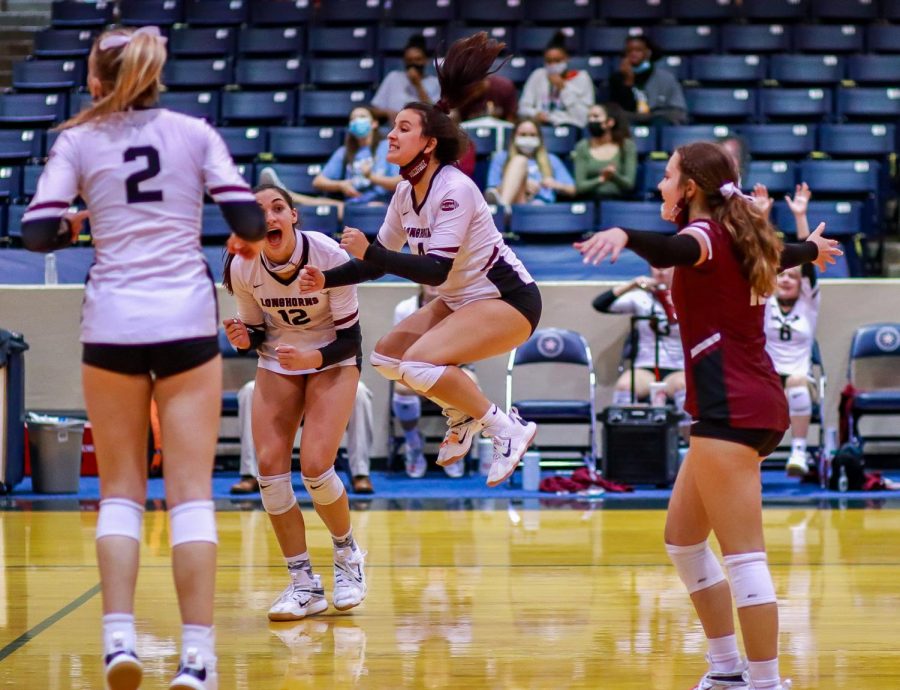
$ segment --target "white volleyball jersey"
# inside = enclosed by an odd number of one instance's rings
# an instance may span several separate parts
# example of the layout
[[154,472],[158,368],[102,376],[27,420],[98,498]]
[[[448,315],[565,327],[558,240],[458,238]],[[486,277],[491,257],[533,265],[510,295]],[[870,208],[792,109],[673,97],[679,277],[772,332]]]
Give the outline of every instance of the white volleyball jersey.
[[445,164],[434,175],[424,199],[419,206],[415,206],[410,182],[402,181],[397,187],[378,235],[379,242],[390,250],[399,251],[406,242],[414,254],[427,254],[452,259],[453,265],[445,282],[438,287],[439,296],[453,311],[472,301],[500,297],[534,281],[521,262],[506,244],[494,223],[488,206],[474,182],[457,168]]
[[799,298],[788,312],[784,313],[778,303],[776,296],[769,297],[766,303],[765,323],[766,349],[778,375],[798,375],[805,376],[810,373],[812,352],[815,337],[820,300],[819,285],[814,285],[805,274],[801,279]]
[[83,308],[81,342],[100,344],[146,344],[217,335],[217,308],[214,282],[201,250],[201,221],[204,187],[216,202],[256,202],[247,184],[240,176],[220,135],[204,121],[157,108],[112,114],[98,122],[85,124],[63,131],[54,144],[23,221],[62,217],[77,196],[87,204],[96,256],[88,275]]
[[657,299],[644,290],[632,290],[617,298],[609,308],[609,312],[614,313],[633,314],[639,316],[653,316],[657,317],[656,327],[648,320],[639,320],[636,327],[638,333],[637,352],[633,353],[636,368],[654,369],[656,361],[656,349],[657,333],[659,340],[659,367],[663,369],[684,370],[684,357],[678,324],[670,324],[664,308]]
[[[235,255],[231,268],[232,287],[237,304],[237,317],[250,326],[265,325],[265,340],[259,351],[259,367],[281,374],[298,375],[313,373],[321,370],[285,370],[279,364],[275,349],[278,344],[291,345],[301,351],[317,350],[336,340],[336,330],[351,327],[359,321],[357,294],[355,285],[333,288],[300,296],[297,280],[300,269],[308,263],[324,271],[349,262],[349,255],[332,239],[318,232],[296,230],[297,246],[290,260],[298,269],[286,278],[272,272],[265,264],[261,256],[248,260]],[[322,369],[357,364],[357,354],[347,359]]]

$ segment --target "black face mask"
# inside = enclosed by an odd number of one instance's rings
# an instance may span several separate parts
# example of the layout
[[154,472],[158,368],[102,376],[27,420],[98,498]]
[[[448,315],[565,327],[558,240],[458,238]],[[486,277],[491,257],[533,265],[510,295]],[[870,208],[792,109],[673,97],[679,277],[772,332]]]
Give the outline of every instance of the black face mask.
[[607,129],[604,123],[597,121],[588,121],[588,129],[591,136],[597,137],[601,137],[607,133]]
[[408,70],[412,69],[418,72],[420,76],[424,75],[425,65],[419,64],[409,63],[405,63],[405,69]]

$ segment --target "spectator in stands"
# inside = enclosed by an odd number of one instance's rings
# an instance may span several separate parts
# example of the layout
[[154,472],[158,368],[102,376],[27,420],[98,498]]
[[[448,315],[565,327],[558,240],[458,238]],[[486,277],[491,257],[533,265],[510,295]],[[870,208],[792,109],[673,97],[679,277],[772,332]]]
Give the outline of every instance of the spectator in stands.
[[519,103],[518,115],[522,118],[533,118],[541,124],[556,125],[572,125],[582,129],[587,123],[588,108],[595,103],[594,85],[589,75],[585,70],[568,69],[569,53],[566,46],[566,35],[560,30],[551,39],[544,52],[544,66],[533,71],[526,81]]
[[594,105],[588,111],[588,127],[589,137],[579,140],[573,152],[575,172],[576,190],[579,195],[592,200],[626,196],[634,190],[637,167],[637,150],[623,112],[617,104],[612,103],[605,105]]
[[387,140],[381,138],[377,122],[368,107],[362,106],[353,109],[350,114],[349,123],[344,145],[338,148],[329,159],[321,172],[313,181],[313,186],[320,191],[341,196],[346,203],[357,203],[382,204],[387,202],[401,179],[398,166],[388,163],[386,159],[388,147]]
[[499,151],[493,155],[487,177],[487,188],[485,196],[489,203],[496,203],[507,208],[512,204],[535,203],[555,203],[558,193],[571,197],[575,195],[575,183],[569,171],[557,156],[545,150],[540,125],[533,119],[524,119],[516,126],[508,151]]
[[[347,427],[347,438],[346,449],[354,493],[363,494],[370,494],[374,493],[370,478],[370,457],[369,452],[373,442],[373,424],[372,393],[364,383],[359,381],[353,409]],[[238,393],[238,411],[240,430],[240,480],[231,487],[231,494],[244,494],[255,493],[259,490],[258,475],[258,466],[252,432],[252,403],[255,381],[251,380],[244,385]]]
[[404,70],[392,70],[386,75],[373,97],[371,104],[374,115],[379,121],[392,123],[397,114],[408,102],[417,101],[431,104],[437,101],[440,96],[440,87],[436,76],[424,76],[429,59],[424,36],[417,34],[409,38],[405,47],[403,56]]
[[483,80],[482,87],[470,101],[458,109],[460,119],[463,123],[478,118],[489,117],[515,124],[518,116],[518,93],[514,83],[506,77],[496,74],[492,74]]
[[632,122],[647,122],[660,125],[681,124],[687,120],[687,104],[681,87],[676,77],[658,63],[659,52],[646,35],[631,36],[626,40],[624,54],[618,70],[610,79],[610,100],[619,104]]

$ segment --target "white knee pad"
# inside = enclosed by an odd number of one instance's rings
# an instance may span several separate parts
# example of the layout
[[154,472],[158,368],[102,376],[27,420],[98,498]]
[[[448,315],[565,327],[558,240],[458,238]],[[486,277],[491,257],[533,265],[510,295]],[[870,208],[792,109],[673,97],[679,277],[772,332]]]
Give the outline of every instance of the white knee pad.
[[269,476],[261,476],[257,477],[260,487],[261,498],[265,511],[271,515],[281,515],[291,510],[297,503],[291,481],[291,472]]
[[786,389],[787,398],[788,400],[789,412],[791,416],[807,416],[811,414],[812,410],[812,401],[809,388],[805,386],[793,386]]
[[403,361],[400,365],[400,372],[403,380],[409,387],[418,392],[424,394],[430,390],[446,370],[446,366],[420,362],[408,361]]
[[725,575],[715,555],[705,541],[700,543],[688,546],[681,546],[666,544],[666,550],[688,592],[693,593],[713,586],[725,580]]
[[392,397],[392,409],[396,417],[402,422],[412,422],[418,420],[421,416],[421,398],[417,395],[402,395],[395,392]]
[[777,600],[772,579],[767,563],[766,553],[762,552],[747,553],[728,555],[724,557],[725,565],[728,571],[737,608],[773,603]]
[[341,498],[345,491],[344,486],[333,467],[321,475],[313,478],[303,476],[303,481],[314,503],[321,505],[329,505]]
[[191,542],[201,542],[218,543],[215,518],[214,504],[212,500],[198,500],[183,503],[169,510],[170,528],[170,542],[172,547]]
[[121,536],[130,538],[140,542],[144,508],[139,504],[126,498],[108,498],[100,501],[98,515],[95,538],[98,539],[109,536]]
[[370,364],[384,377],[389,380],[395,381],[399,381],[401,377],[399,368],[401,363],[400,360],[382,355],[375,351],[370,354]]
[[613,394],[612,405],[617,406],[627,405],[631,404],[631,395],[630,391],[624,390],[615,390]]

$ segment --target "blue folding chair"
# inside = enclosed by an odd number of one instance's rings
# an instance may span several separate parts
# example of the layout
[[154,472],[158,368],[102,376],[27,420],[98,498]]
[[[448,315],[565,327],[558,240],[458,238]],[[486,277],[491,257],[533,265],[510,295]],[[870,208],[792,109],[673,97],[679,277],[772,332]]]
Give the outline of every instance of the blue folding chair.
[[839,83],[844,77],[844,60],[836,55],[810,55],[786,54],[784,55],[772,55],[770,63],[770,77],[782,84],[801,84],[829,86]]
[[153,25],[163,27],[169,27],[184,22],[184,8],[181,0],[119,0],[119,21],[124,26],[140,26]]
[[290,26],[284,27],[259,27],[251,26],[240,29],[237,40],[237,52],[243,57],[263,58],[288,57],[297,57],[303,54],[306,46],[305,35],[303,27]]
[[668,2],[664,0],[600,0],[594,3],[596,10],[596,18],[612,23],[626,23],[634,25],[651,25],[665,20],[668,15]]
[[580,27],[538,26],[520,26],[516,32],[515,53],[529,55],[542,55],[551,39],[560,30],[566,37],[566,46],[569,54],[579,54],[582,50],[582,36]]
[[769,54],[786,52],[790,50],[791,42],[791,28],[780,24],[761,25],[757,24],[742,25],[728,24],[722,27],[722,50],[727,53]]
[[644,156],[654,151],[658,150],[658,133],[656,128],[648,125],[631,125],[631,135],[636,147],[639,156]]
[[166,91],[160,95],[160,105],[165,108],[203,119],[213,124],[217,123],[219,117],[220,93],[215,91],[174,92]]
[[666,126],[662,129],[661,140],[661,150],[671,153],[680,146],[699,141],[710,141],[714,142],[737,135],[737,129],[726,125],[709,125]]
[[22,194],[22,168],[19,166],[2,166],[0,169],[0,200],[7,204],[10,200],[17,200],[21,198]]
[[75,0],[53,0],[51,7],[51,17],[50,26],[55,27],[85,27],[100,28],[112,23],[115,4],[111,2],[100,2],[92,3]]
[[220,57],[219,58],[168,60],[164,66],[163,75],[163,81],[169,89],[189,89],[206,88],[220,89],[233,82],[233,73],[231,59]]
[[337,87],[350,88],[356,86],[370,88],[379,80],[378,67],[376,60],[371,57],[361,58],[319,58],[311,61],[310,68],[309,83],[316,87]]
[[456,5],[455,0],[393,0],[388,11],[388,19],[395,24],[439,25],[446,24],[455,18]]
[[808,0],[755,0],[743,4],[742,10],[744,17],[754,22],[763,21],[773,21],[794,22],[806,19],[808,8]]
[[816,195],[835,195],[843,198],[876,194],[879,189],[880,164],[874,160],[807,160],[800,164],[800,178],[807,182]]
[[731,121],[736,120],[748,121],[754,118],[757,108],[757,91],[753,89],[741,88],[734,89],[720,88],[704,88],[689,88],[684,90],[689,112],[694,120],[719,121],[727,120]]
[[829,21],[863,24],[879,19],[879,9],[878,4],[869,0],[828,0],[828,2],[810,2],[811,15],[814,20]]
[[334,235],[340,231],[340,222],[338,218],[338,207],[333,205],[323,205],[314,206],[304,205],[299,207],[299,211],[301,220],[301,229],[306,230],[321,232],[330,236]]
[[[863,231],[863,203],[858,201],[809,201],[807,214],[812,230],[821,222],[826,222],[826,236],[836,236],[847,237],[855,235]],[[773,216],[777,226],[792,234],[791,229],[795,227],[792,213],[785,203],[779,201],[774,204]]]
[[267,144],[266,129],[258,127],[222,127],[217,130],[222,137],[232,157],[237,161],[251,162],[261,154],[269,150]]
[[630,35],[642,35],[643,31],[639,29],[633,30],[628,27],[610,26],[596,26],[592,25],[585,27],[583,41],[585,53],[591,55],[597,54],[611,56],[621,56],[625,43]]
[[593,19],[591,3],[580,0],[525,0],[524,11],[524,16],[527,20],[536,24],[575,24],[586,25]]
[[23,163],[29,160],[42,157],[43,153],[43,140],[42,131],[33,129],[0,129],[0,164],[7,165],[18,163]]
[[435,26],[418,26],[380,26],[378,34],[378,49],[382,54],[397,55],[402,55],[410,38],[415,35],[421,35],[425,40],[427,54],[434,54],[443,38],[443,27]]
[[376,30],[375,26],[337,27],[333,26],[323,27],[318,26],[309,34],[309,50],[315,54],[345,54],[351,56],[371,56],[375,48]]
[[299,86],[304,82],[305,64],[300,57],[281,57],[283,58],[243,59],[239,61],[235,69],[235,82],[243,88],[294,88]]
[[882,157],[888,157],[894,152],[896,139],[896,126],[892,124],[873,124],[854,123],[850,124],[822,124],[819,129],[819,149],[831,156]]
[[96,34],[89,29],[61,29],[47,28],[34,33],[33,55],[42,58],[87,58],[92,46]]
[[801,88],[789,88],[763,89],[759,90],[760,110],[765,120],[785,120],[800,121],[804,120],[821,121],[830,117],[832,113],[832,90],[816,87],[807,89]]
[[270,92],[241,91],[224,92],[222,99],[222,118],[223,124],[248,123],[266,123],[287,125],[292,124],[295,117],[297,92],[292,90],[281,90]]
[[611,227],[656,232],[662,234],[674,234],[677,229],[673,223],[662,219],[660,215],[660,204],[656,201],[631,201],[605,200],[600,202],[597,229],[606,229]]
[[878,119],[888,120],[900,117],[900,89],[892,88],[864,87],[846,88],[837,88],[837,112],[840,117],[846,119],[863,119],[867,120]]
[[250,4],[250,25],[260,26],[290,27],[304,25],[311,19],[314,8],[314,3],[292,2],[286,2],[282,0],[253,0]]
[[790,161],[763,161],[757,160],[749,162],[746,178],[743,182],[748,189],[757,184],[762,184],[766,186],[771,194],[793,193],[797,182],[797,165]]
[[520,2],[508,0],[457,0],[459,11],[459,18],[469,24],[474,24],[496,22],[502,24],[517,24],[525,19],[524,8]]
[[876,84],[893,85],[900,81],[900,55],[854,55],[849,57],[847,75],[849,79],[859,84]]
[[277,160],[295,160],[324,161],[343,144],[344,132],[343,128],[326,126],[322,127],[308,126],[304,127],[274,127],[269,130],[269,150]]
[[554,235],[579,235],[593,231],[595,224],[595,212],[593,203],[579,202],[570,203],[536,204],[513,204],[508,230],[517,235],[535,237],[548,237]]
[[377,24],[382,20],[386,4],[380,0],[330,0],[320,4],[318,18],[324,25],[345,24]]
[[242,0],[230,0],[226,2],[219,0],[186,0],[184,8],[186,23],[192,26],[233,26],[245,23],[249,17],[248,6],[252,3]]
[[770,158],[774,157],[783,158],[803,158],[809,155],[816,147],[816,126],[812,124],[798,123],[800,124],[777,124],[743,125],[739,128],[740,134],[746,142],[748,151],[752,157]]
[[347,203],[344,208],[343,225],[359,229],[369,238],[374,238],[378,233],[383,224],[387,210],[387,205],[371,205],[360,203]]
[[757,55],[699,55],[692,58],[691,74],[693,79],[704,84],[730,83],[732,84],[761,82],[766,76],[766,59]]
[[317,122],[324,122],[341,126],[345,124],[349,115],[353,108],[369,102],[369,92],[364,90],[338,91],[305,90],[300,100],[299,114],[302,121],[306,124]]
[[863,29],[854,25],[805,24],[796,26],[794,30],[794,42],[796,50],[802,52],[831,54],[836,53],[854,53],[863,51]]
[[18,90],[33,90],[46,91],[72,89],[83,85],[85,78],[85,68],[84,61],[80,59],[66,59],[62,60],[25,60],[14,63],[13,67],[12,86]]
[[860,419],[865,416],[877,416],[900,415],[900,323],[883,322],[860,327],[855,332],[849,349],[848,381],[855,390],[848,412],[848,424],[851,441],[855,441],[862,447],[868,441],[898,441],[900,437],[896,433],[886,436],[863,435],[859,428]]
[[738,12],[737,3],[733,0],[671,0],[670,17],[680,22],[688,23],[701,22],[724,22],[734,20]]
[[40,124],[47,125],[64,120],[67,112],[68,99],[66,93],[0,93],[0,123],[7,125],[17,125]]
[[874,53],[896,53],[900,52],[900,25],[896,24],[873,24],[867,27],[867,47],[869,52]]
[[221,58],[233,55],[235,50],[236,30],[228,27],[204,28],[194,28],[178,27],[170,31],[167,45],[170,57],[181,58],[217,57]]
[[672,54],[714,53],[718,50],[719,32],[718,27],[706,25],[661,25],[652,27],[650,35],[665,53]]
[[[587,340],[580,334],[574,331],[555,328],[538,328],[527,341],[510,353],[507,365],[506,386],[506,403],[507,411],[515,407],[523,419],[542,425],[575,424],[584,424],[588,426],[588,441],[586,446],[574,446],[585,451],[584,461],[591,469],[595,468],[597,456],[597,420],[595,398],[596,381],[591,350]],[[577,398],[548,399],[544,398],[514,398],[514,380],[517,367],[537,365],[554,365],[553,373],[554,389],[558,392],[567,381],[573,369],[581,369],[578,376],[587,379],[577,388],[587,387],[586,393]],[[574,380],[571,385],[574,390]]]

